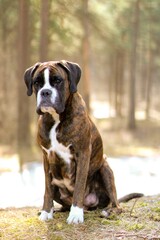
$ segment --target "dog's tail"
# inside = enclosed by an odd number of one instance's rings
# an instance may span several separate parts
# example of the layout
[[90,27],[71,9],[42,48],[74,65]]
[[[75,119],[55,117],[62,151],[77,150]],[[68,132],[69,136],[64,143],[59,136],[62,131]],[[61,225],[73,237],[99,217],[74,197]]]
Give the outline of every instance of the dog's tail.
[[143,197],[145,195],[141,193],[131,193],[129,194],[128,194],[119,199],[118,200],[119,203],[126,202],[127,202],[132,199],[137,198]]

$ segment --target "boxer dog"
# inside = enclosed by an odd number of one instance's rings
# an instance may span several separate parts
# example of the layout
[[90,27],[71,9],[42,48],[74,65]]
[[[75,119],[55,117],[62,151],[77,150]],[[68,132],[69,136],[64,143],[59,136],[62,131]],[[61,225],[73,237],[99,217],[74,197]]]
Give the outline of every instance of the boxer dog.
[[40,147],[42,149],[45,175],[45,191],[43,208],[39,218],[44,221],[53,218],[54,209],[53,206],[53,200],[62,205],[63,210],[70,210],[67,220],[68,224],[74,223],[76,224],[84,222],[84,210],[88,210],[98,208],[104,208],[110,205],[120,211],[119,202],[118,204],[113,172],[107,162],[106,158],[103,154],[103,146],[101,137],[96,127],[88,115],[84,101],[77,91],[77,85],[81,76],[81,70],[78,64],[62,60],[64,61],[52,61],[41,63],[37,63],[25,71],[24,78],[28,90],[27,93],[30,97],[34,91],[37,102],[37,112],[39,115],[37,140]]

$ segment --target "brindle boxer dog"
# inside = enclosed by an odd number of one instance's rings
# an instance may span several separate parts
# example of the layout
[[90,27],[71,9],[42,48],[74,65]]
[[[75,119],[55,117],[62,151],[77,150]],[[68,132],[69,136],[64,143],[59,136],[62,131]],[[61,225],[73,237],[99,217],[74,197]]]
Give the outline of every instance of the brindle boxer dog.
[[63,209],[70,210],[69,216],[67,220],[68,223],[82,223],[84,220],[84,209],[105,208],[110,204],[120,211],[119,202],[118,204],[113,172],[107,162],[106,158],[103,154],[103,146],[101,137],[96,127],[88,115],[84,101],[77,91],[77,85],[81,76],[81,70],[78,64],[65,61],[48,61],[50,62],[38,63],[26,70],[24,78],[28,91],[27,93],[30,97],[34,91],[37,101],[37,112],[40,116],[38,126],[38,142],[43,152],[45,179],[45,191],[43,209],[40,216],[40,220],[47,220],[53,218],[53,200],[62,205]]

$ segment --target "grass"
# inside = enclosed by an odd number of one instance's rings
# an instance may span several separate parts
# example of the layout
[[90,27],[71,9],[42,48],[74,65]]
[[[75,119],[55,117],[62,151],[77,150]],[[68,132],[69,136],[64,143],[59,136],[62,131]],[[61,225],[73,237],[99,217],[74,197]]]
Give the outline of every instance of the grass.
[[42,240],[79,240],[83,239],[87,240],[108,239],[160,239],[160,196],[144,197],[140,199],[121,204],[123,208],[123,212],[119,215],[113,214],[109,219],[101,218],[101,210],[94,211],[85,213],[85,221],[83,224],[75,225],[70,225],[66,224],[66,219],[69,212],[65,213],[55,212],[54,219],[47,222],[43,222],[39,221],[38,217],[38,213],[39,209],[35,208],[25,208],[17,209],[13,208],[0,210],[0,239],[3,240]]

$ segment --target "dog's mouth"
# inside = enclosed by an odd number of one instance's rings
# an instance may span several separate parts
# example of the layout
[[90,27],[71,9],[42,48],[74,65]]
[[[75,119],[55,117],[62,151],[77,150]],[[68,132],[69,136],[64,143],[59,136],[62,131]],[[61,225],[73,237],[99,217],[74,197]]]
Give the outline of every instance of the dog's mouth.
[[38,105],[40,106],[37,106],[37,110],[36,110],[39,115],[41,115],[45,113],[50,113],[51,114],[55,112],[56,112],[56,110],[52,105],[51,103],[46,102],[42,102]]
[[39,115],[44,115],[42,114],[48,113],[52,115],[53,116],[58,114],[59,116],[64,110],[64,108],[58,105],[56,107],[55,103],[54,105],[50,102],[41,102],[39,106],[38,105],[36,110]]

